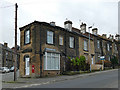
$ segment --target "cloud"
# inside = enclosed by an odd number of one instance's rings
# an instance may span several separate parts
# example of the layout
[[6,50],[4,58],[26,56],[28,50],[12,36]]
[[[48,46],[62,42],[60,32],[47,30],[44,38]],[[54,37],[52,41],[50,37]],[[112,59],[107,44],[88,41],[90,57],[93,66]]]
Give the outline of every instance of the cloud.
[[73,27],[81,28],[80,27],[80,20],[84,22],[89,26],[95,23],[95,26],[93,27],[98,27],[99,31],[99,34],[106,33],[111,33],[115,34],[118,30],[118,24],[117,22],[118,18],[117,3],[118,5],[117,0],[114,1],[112,0],[109,1],[105,0],[105,2],[100,0],[28,0],[3,0],[1,5],[2,7],[11,5],[10,6],[12,7],[4,8],[0,8],[0,12],[2,12],[2,21],[2,26],[0,26],[0,34],[2,31],[3,38],[0,38],[0,42],[1,42],[5,41],[9,43],[10,47],[14,46],[14,12],[15,10],[14,5],[17,1],[18,5],[18,45],[20,42],[20,36],[19,27],[21,27],[34,21],[35,20],[48,22],[53,21],[55,21],[58,26],[64,27],[64,24],[63,24],[66,19],[67,18],[73,22]]

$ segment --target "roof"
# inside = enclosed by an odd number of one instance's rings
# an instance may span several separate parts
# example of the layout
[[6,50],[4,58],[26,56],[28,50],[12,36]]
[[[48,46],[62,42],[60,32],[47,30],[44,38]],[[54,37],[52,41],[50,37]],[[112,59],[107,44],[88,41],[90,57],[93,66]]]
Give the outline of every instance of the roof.
[[[22,29],[26,27],[36,23],[45,25],[53,27],[58,29],[63,30],[70,33],[76,34],[82,37],[88,38],[89,39],[89,37],[82,34],[78,32],[74,31],[70,31],[66,29],[59,26],[54,26],[49,23],[45,22],[33,21],[35,22],[33,22],[22,27],[20,27],[20,31],[22,31]],[[74,28],[72,29],[76,29],[78,30],[80,29]],[[91,37],[90,39],[93,40]]]

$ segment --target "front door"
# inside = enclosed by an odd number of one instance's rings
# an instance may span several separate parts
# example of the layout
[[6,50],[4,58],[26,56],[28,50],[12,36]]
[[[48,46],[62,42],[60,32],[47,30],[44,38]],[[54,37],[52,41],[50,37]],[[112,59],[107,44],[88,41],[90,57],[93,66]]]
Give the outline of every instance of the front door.
[[25,62],[25,75],[29,75],[30,71],[29,70],[29,57],[26,57]]

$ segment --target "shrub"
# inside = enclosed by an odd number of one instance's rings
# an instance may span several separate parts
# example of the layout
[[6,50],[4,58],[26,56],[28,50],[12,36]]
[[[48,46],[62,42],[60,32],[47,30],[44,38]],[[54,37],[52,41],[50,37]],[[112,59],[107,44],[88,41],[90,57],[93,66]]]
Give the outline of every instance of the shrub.
[[80,56],[80,58],[76,57],[77,58],[72,58],[72,60],[69,56],[68,59],[69,59],[67,63],[67,66],[69,70],[79,71],[80,70],[85,70],[83,71],[88,70],[89,66],[89,65],[90,64],[86,63],[86,59],[85,56]]
[[111,61],[112,66],[114,69],[115,65],[118,65],[118,60],[116,56],[113,56],[110,61]]

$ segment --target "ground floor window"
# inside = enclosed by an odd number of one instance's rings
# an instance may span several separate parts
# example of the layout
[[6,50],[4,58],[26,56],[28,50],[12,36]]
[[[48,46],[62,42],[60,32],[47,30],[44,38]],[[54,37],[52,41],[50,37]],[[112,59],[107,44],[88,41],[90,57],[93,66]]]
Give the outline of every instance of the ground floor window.
[[55,53],[45,52],[44,59],[44,70],[60,70],[60,54]]

